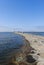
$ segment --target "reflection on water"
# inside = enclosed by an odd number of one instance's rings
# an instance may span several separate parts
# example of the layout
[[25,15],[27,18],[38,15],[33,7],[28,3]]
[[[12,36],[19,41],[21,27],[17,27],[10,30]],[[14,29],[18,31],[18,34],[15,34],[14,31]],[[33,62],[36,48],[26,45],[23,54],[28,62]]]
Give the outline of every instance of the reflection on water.
[[21,36],[17,34],[10,32],[0,32],[0,65],[2,62],[2,64],[7,62],[11,57],[11,56],[15,55],[15,53],[19,50],[22,45],[24,45],[24,38]]

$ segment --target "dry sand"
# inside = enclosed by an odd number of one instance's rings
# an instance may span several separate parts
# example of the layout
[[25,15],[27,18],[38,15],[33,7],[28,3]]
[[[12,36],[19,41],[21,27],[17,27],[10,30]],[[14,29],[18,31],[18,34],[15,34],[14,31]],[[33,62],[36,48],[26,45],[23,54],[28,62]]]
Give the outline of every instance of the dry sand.
[[[34,54],[31,55],[34,55],[32,56],[36,58],[37,62],[38,61],[37,65],[44,65],[44,37],[42,36],[35,35],[23,33],[17,33],[25,37],[25,39],[29,41],[30,42],[30,46],[36,50],[31,50],[35,52]],[[37,58],[35,57],[36,56],[39,58]]]

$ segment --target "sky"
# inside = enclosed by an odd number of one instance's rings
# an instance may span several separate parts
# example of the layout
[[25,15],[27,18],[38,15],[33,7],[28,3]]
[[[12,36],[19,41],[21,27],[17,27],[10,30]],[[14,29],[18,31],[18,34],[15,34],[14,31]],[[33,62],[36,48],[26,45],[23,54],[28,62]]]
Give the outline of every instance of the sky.
[[44,31],[44,0],[0,0],[0,31],[13,31],[17,30],[24,31]]

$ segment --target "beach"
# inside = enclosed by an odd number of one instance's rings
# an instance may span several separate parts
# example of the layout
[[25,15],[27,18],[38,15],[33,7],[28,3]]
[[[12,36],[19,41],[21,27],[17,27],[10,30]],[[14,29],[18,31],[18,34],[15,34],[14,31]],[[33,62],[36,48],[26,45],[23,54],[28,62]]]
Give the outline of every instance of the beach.
[[[6,57],[6,60],[7,62],[3,63],[1,65],[44,65],[44,36],[40,36],[40,35],[34,35],[35,34],[21,33],[21,32],[13,32],[13,34],[16,34],[15,39],[13,39],[17,41],[17,43],[23,44],[22,46],[20,45],[20,48],[17,48],[18,49],[18,51],[15,49],[15,46],[13,46],[13,50],[11,49],[11,52],[10,55],[9,55]],[[17,51],[16,54],[15,51]],[[7,60],[7,57],[8,57],[8,60]],[[15,44],[18,45],[18,44]],[[10,56],[10,59],[9,59]],[[12,45],[10,44],[10,45]],[[13,36],[14,36],[14,35]],[[12,42],[13,43],[13,42]],[[15,43],[15,42],[14,43]],[[13,52],[12,51],[13,51]]]
[[35,65],[44,65],[44,36],[35,35],[24,33],[17,33],[25,37],[26,41],[27,39],[30,44],[30,46],[35,50],[31,50],[31,53],[30,54],[37,60],[37,64]]

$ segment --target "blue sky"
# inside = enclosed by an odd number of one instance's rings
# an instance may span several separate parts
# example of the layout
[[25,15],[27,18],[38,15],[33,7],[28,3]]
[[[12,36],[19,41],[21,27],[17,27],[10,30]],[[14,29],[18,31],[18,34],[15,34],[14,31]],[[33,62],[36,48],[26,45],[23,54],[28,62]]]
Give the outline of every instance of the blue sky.
[[0,0],[0,31],[11,31],[13,28],[13,30],[17,30],[30,31],[44,31],[44,0]]

